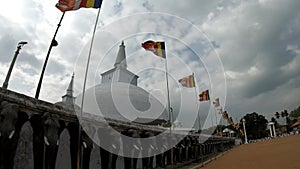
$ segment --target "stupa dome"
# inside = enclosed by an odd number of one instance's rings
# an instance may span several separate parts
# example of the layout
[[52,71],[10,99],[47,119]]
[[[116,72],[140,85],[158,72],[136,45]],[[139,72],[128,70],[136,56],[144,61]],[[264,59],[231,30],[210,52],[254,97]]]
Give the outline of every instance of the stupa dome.
[[[149,124],[155,120],[166,121],[168,117],[167,111],[162,103],[152,95],[143,89],[137,86],[128,83],[116,82],[114,83],[106,83],[97,85],[87,90],[85,98],[84,111],[85,112],[98,115],[107,118],[128,122],[135,122]],[[75,99],[81,101],[80,96]]]
[[[93,87],[86,90],[85,95],[85,99],[83,107],[83,112],[92,114],[112,119],[128,122],[136,122],[146,124],[150,124],[154,125],[163,123],[167,121],[168,117],[168,112],[163,104],[157,99],[152,95],[143,89],[137,86],[138,76],[127,69],[126,55],[124,41],[120,44],[115,63],[113,68],[101,74],[102,78],[102,83],[98,84]],[[76,104],[81,106],[81,94],[76,99]]]

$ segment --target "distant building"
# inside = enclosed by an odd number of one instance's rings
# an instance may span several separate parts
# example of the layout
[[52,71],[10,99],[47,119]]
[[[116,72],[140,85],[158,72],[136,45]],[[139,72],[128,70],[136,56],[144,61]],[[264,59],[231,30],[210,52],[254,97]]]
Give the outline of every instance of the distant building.
[[229,137],[235,137],[236,133],[235,131],[228,128],[225,128],[222,132],[222,136]]

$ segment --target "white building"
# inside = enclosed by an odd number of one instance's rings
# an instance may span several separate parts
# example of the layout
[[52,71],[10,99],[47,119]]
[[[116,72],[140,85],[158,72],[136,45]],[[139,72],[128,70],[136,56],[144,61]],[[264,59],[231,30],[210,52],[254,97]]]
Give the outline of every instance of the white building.
[[[125,46],[123,40],[118,51],[115,63],[113,68],[101,74],[102,78],[101,84],[95,86],[86,90],[85,97],[84,107],[83,111],[89,113],[98,115],[107,118],[119,120],[127,122],[134,122],[155,125],[166,122],[168,118],[168,113],[164,105],[152,95],[137,85],[138,80],[138,76],[127,69]],[[73,77],[66,93],[63,97],[63,101],[56,104],[61,104],[69,105],[74,102],[73,91]],[[76,99],[76,105],[81,105],[81,94]]]

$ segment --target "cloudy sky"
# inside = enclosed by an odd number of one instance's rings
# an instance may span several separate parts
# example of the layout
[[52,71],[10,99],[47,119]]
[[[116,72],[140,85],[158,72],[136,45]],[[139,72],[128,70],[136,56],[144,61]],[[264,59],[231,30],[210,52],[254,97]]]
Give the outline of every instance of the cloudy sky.
[[[139,75],[139,85],[162,100],[166,100],[165,89],[164,60],[156,57],[151,52],[146,52],[140,47],[140,43],[148,39],[161,40],[165,41],[167,46],[168,68],[169,72],[171,104],[177,111],[184,112],[188,121],[193,118],[196,107],[195,89],[181,88],[176,81],[180,78],[194,72],[197,82],[197,93],[210,88],[211,99],[220,98],[222,107],[235,119],[240,119],[243,115],[254,111],[264,115],[269,119],[278,111],[285,109],[292,110],[300,105],[300,14],[299,10],[300,0],[189,0],[185,1],[173,0],[104,0],[101,10],[91,57],[87,88],[100,83],[100,74],[113,66],[120,42],[125,40],[128,69]],[[0,8],[0,82],[3,83],[10,63],[18,42],[24,40],[29,43],[22,48],[14,68],[9,84],[9,89],[34,97],[41,70],[50,42],[62,13],[55,8],[56,0],[29,0],[23,1],[12,0],[3,2]],[[81,10],[67,12],[64,18],[56,39],[59,45],[52,50],[41,90],[40,99],[54,103],[60,101],[65,92],[73,72],[75,72],[75,96],[82,90],[83,78],[88,50],[97,13],[97,9],[79,9]],[[201,112],[213,112],[213,106],[208,102],[198,104]]]

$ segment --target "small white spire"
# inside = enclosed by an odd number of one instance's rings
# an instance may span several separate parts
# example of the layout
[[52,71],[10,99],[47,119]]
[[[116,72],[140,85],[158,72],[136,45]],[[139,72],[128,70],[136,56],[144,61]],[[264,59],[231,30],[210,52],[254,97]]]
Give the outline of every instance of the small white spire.
[[72,106],[74,105],[75,98],[73,96],[73,90],[74,76],[74,72],[73,72],[71,80],[67,89],[67,91],[65,95],[63,96],[62,97],[62,101],[66,104]]
[[112,83],[119,82],[131,84],[137,86],[137,82],[138,76],[131,72],[127,69],[126,57],[124,41],[121,41],[114,66],[115,67],[101,74],[102,78],[102,83]]
[[68,95],[72,97],[73,97],[73,85],[74,77],[74,73],[73,71],[72,77],[67,90],[67,94],[65,95]]
[[122,40],[120,47],[119,45],[119,50],[117,56],[114,66],[116,67],[120,67],[127,68],[126,58],[125,49],[124,41]]

